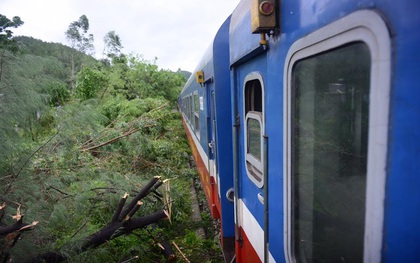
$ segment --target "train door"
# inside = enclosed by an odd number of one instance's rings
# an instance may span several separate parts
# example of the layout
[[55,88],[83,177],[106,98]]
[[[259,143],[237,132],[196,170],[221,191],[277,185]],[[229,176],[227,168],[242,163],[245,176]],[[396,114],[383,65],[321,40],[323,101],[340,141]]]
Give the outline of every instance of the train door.
[[390,43],[387,28],[381,17],[374,12],[368,11],[359,11],[322,29],[295,43],[290,49],[285,69],[287,93],[285,97],[286,111],[285,119],[286,135],[285,172],[286,206],[285,215],[286,251],[288,262],[381,262],[383,212],[386,166],[386,155],[390,75]]
[[215,104],[215,100],[214,95],[215,97],[214,84],[212,83],[207,86],[208,120],[207,119],[208,127],[208,138],[209,154],[208,152],[209,158],[209,170],[211,178],[211,182],[213,186],[213,203],[217,203],[218,195],[215,191],[219,192],[218,188],[219,184],[218,174],[217,167],[217,161],[216,126]]
[[237,231],[236,256],[238,262],[261,262],[264,257],[264,197],[263,193],[264,189],[264,169],[266,161],[265,153],[266,147],[265,124],[265,107],[264,98],[265,90],[263,74],[264,70],[261,66],[265,65],[265,56],[255,59],[252,64],[243,66],[236,72],[237,78],[236,95],[238,99],[237,103],[236,130],[237,137],[236,140],[236,182],[237,195],[236,210],[236,221]]
[[218,158],[217,139],[217,135],[216,131],[217,127],[215,106],[215,91],[213,90],[212,89],[210,98],[211,102],[211,113],[212,131],[211,146],[213,153],[214,168],[213,168],[216,181],[217,187],[218,198],[220,199],[220,181],[218,169]]
[[217,184],[218,186],[217,174],[216,161],[215,156],[217,155],[216,152],[215,123],[214,98],[214,83],[210,81],[204,83],[203,90],[203,97],[200,98],[200,105],[203,105],[203,109],[205,113],[205,138],[203,140],[203,146],[206,150],[206,154],[208,158],[206,161],[206,166],[208,170],[208,178],[206,179],[207,197],[209,203],[209,207],[213,218],[220,218],[220,204],[217,193],[218,191]]

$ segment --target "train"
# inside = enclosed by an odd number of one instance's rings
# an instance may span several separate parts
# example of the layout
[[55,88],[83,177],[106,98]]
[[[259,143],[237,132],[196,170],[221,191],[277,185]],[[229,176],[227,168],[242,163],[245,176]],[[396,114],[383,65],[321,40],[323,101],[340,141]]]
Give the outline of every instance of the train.
[[225,262],[420,262],[420,27],[420,2],[416,0],[389,1],[379,0],[242,0],[220,27],[202,58],[180,93],[178,101],[183,123],[212,216],[220,221],[220,241]]

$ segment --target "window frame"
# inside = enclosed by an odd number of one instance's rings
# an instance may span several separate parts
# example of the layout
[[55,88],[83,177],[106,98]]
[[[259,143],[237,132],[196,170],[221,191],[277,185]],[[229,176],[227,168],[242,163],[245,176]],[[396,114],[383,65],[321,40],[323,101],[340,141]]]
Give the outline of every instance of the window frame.
[[[247,124],[249,119],[255,120],[259,122],[260,132],[260,138],[262,138],[263,134],[262,127],[263,127],[262,116],[263,115],[258,112],[252,111],[247,114],[246,115],[245,124],[246,122],[246,137],[247,141],[246,150],[246,161],[248,161],[251,165],[255,167],[261,175],[261,180],[263,180],[263,178],[262,173],[263,175],[262,159],[261,160],[261,161],[257,159],[257,157],[250,153],[248,153],[248,126]],[[260,158],[262,158],[262,149],[263,145],[263,141],[260,139],[260,149],[261,153],[260,154]],[[253,175],[252,178],[256,178]]]
[[192,95],[191,92],[188,98],[189,98],[189,118],[190,126],[193,127],[194,123],[194,119],[192,113],[193,115],[193,106],[194,108],[193,102]]
[[371,56],[371,66],[369,112],[368,151],[366,189],[366,207],[364,237],[364,262],[380,262],[382,245],[384,210],[386,171],[386,161],[388,137],[391,61],[391,41],[387,26],[385,22],[377,12],[369,10],[357,11],[326,26],[296,41],[289,49],[284,68],[284,132],[284,153],[283,157],[284,191],[284,251],[288,262],[295,262],[293,255],[292,210],[292,152],[293,120],[294,116],[292,98],[292,78],[294,67],[300,60],[355,42],[363,42],[368,46]]
[[193,99],[193,109],[194,127],[194,132],[195,134],[199,141],[200,139],[200,109],[199,100],[200,100],[199,96],[198,91],[194,91],[192,99]]
[[[244,145],[245,167],[248,178],[259,188],[262,188],[264,185],[264,175],[263,166],[264,162],[263,145],[263,137],[265,133],[265,88],[263,79],[262,75],[258,72],[251,72],[245,77],[244,81],[242,95],[243,101],[244,133]],[[261,88],[261,109],[261,113],[254,111],[250,111],[246,114],[246,91],[247,83],[254,80],[258,80],[260,84]],[[252,154],[248,153],[248,126],[247,124],[249,119],[257,120],[260,124],[260,146],[261,152],[260,161],[257,160]],[[261,179],[259,180],[253,175],[254,171],[250,171],[248,167],[248,163],[259,172],[258,176]]]

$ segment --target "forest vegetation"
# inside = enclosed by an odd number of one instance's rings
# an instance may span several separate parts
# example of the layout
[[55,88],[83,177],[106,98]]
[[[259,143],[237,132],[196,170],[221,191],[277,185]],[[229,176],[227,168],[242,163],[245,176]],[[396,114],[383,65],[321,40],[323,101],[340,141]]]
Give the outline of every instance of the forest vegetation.
[[[201,222],[191,221],[190,185],[197,175],[191,160],[191,155],[176,106],[176,99],[186,79],[185,72],[159,69],[155,61],[145,61],[140,54],[122,54],[122,41],[116,32],[110,31],[104,38],[106,48],[103,59],[98,60],[91,56],[93,47],[93,35],[88,33],[88,20],[85,15],[70,24],[65,34],[70,44],[48,43],[26,36],[13,37],[13,29],[24,23],[19,17],[8,18],[0,14],[0,262],[165,262],[171,259],[161,248],[169,245],[176,256],[175,262],[221,262],[221,255],[211,217],[203,211]],[[197,235],[195,230],[205,227],[206,239]]]

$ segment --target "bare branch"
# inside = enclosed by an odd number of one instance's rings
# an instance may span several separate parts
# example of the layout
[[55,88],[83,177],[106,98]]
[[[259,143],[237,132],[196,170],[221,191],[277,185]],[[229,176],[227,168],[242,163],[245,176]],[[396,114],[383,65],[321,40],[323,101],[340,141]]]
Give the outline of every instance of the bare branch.
[[128,192],[127,194],[126,192],[123,197],[121,199],[113,216],[111,220],[111,222],[115,222],[117,221],[122,210],[126,201],[129,196]]
[[146,196],[151,188],[160,180],[160,177],[155,177],[145,186],[144,186],[137,196],[131,201],[123,211],[120,216],[119,219],[122,220],[127,216],[129,212],[133,209],[137,202]]

